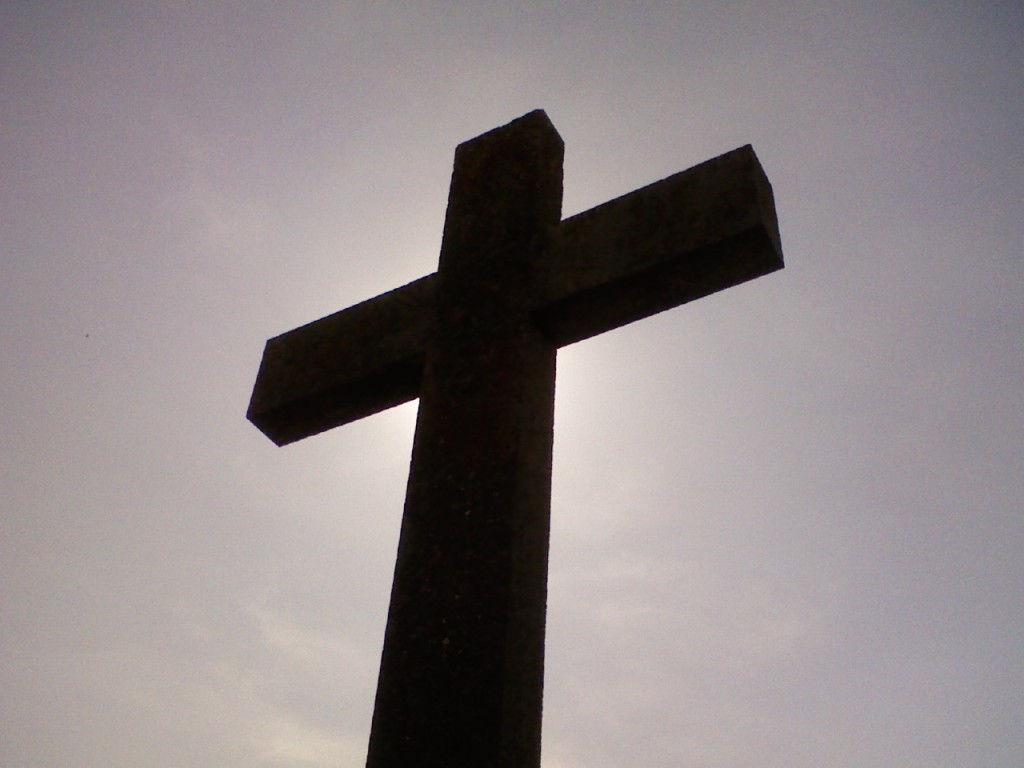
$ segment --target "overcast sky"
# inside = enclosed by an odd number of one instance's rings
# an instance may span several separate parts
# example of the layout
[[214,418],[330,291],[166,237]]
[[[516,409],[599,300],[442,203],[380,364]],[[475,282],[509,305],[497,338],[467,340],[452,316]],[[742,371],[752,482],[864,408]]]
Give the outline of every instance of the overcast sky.
[[569,215],[750,142],[774,185],[787,269],[559,352],[543,757],[545,768],[821,768],[987,768],[1024,765],[1024,13],[1021,3],[723,2],[179,3],[3,2],[0,19],[0,765],[11,768],[354,768],[364,762],[414,424],[415,402],[279,450],[244,419],[265,339],[435,271],[454,146],[540,106],[566,141],[564,215]]

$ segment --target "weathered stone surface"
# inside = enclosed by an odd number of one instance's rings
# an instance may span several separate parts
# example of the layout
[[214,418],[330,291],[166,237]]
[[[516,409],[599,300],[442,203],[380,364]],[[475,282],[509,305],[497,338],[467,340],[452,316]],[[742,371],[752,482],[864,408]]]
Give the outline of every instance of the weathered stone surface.
[[556,348],[782,268],[782,258],[771,188],[750,146],[739,149],[561,222],[562,142],[544,113],[536,111],[457,147],[438,273],[268,341],[249,408],[249,419],[279,445],[291,442],[420,396],[420,405],[367,762],[371,768],[483,766],[505,768],[539,765]]

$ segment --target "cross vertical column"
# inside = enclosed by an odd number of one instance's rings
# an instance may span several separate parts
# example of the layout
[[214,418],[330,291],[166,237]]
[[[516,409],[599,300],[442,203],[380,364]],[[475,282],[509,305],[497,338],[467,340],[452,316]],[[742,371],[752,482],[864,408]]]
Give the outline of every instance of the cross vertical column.
[[532,321],[535,265],[560,223],[563,143],[543,112],[538,111],[459,146],[456,155],[438,273],[436,326],[427,346],[412,460],[368,753],[367,768],[527,768],[539,766],[556,347]]

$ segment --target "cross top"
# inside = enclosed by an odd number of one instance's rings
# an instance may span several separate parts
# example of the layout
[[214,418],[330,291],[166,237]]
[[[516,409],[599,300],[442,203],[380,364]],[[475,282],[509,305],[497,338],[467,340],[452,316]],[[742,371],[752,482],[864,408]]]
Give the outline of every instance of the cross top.
[[771,187],[749,145],[565,220],[561,220],[563,142],[543,111],[538,110],[460,145],[456,151],[438,272],[268,341],[249,407],[248,418],[280,446],[418,397],[420,404],[367,761],[369,767],[539,766],[556,348],[782,268],[782,257]]

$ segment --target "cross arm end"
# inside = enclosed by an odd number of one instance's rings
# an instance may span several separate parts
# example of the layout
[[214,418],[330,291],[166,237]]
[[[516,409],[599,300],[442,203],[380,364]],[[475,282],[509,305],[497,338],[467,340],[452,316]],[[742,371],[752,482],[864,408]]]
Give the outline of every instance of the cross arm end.
[[246,417],[277,445],[285,445],[411,400],[418,395],[426,341],[432,327],[435,278],[433,274],[267,341]]
[[561,347],[783,268],[783,259],[772,188],[752,148],[747,145],[562,221],[560,233],[538,267],[542,297],[537,309],[538,320],[553,341]]

